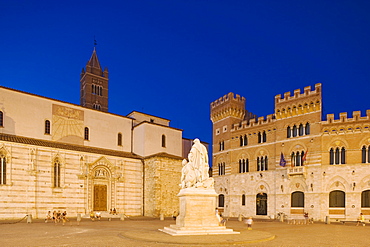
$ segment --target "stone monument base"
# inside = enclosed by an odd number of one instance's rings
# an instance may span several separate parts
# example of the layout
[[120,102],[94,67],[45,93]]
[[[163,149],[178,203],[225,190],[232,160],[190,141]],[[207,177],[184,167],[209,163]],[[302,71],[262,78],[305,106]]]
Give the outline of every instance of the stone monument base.
[[181,190],[178,196],[180,200],[180,213],[176,219],[176,225],[171,225],[162,229],[158,229],[161,231],[174,236],[183,235],[199,235],[222,234],[240,234],[239,232],[235,232],[231,229],[228,229],[224,226],[220,226],[215,211],[216,200],[217,194],[214,189],[192,188],[187,188]]

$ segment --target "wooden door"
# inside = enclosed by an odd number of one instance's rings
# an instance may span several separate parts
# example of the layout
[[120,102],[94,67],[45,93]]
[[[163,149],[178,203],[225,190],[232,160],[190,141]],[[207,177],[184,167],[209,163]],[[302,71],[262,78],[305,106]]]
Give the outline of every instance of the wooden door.
[[94,185],[94,205],[93,210],[96,211],[107,211],[107,186],[105,185]]

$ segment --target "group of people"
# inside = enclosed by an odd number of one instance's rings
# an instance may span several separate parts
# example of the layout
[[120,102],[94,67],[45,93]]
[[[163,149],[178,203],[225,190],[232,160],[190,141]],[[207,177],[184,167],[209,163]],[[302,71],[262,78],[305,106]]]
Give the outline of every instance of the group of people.
[[52,221],[56,224],[62,221],[62,224],[65,225],[65,222],[69,221],[68,217],[67,219],[67,213],[65,210],[62,214],[60,210],[59,211],[55,211],[55,209],[52,214],[51,211],[48,211],[48,212],[45,219],[45,223],[49,222],[47,221]]

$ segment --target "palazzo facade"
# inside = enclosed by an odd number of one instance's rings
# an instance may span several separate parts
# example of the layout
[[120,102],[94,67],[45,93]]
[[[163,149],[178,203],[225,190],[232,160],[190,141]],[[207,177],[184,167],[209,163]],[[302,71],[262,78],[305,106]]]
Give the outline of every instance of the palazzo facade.
[[306,212],[316,220],[326,220],[328,216],[335,219],[356,219],[362,212],[368,219],[370,215],[370,109],[362,115],[360,111],[354,111],[351,118],[345,113],[339,113],[339,119],[335,119],[333,114],[329,114],[323,120],[322,111],[322,84],[316,84],[313,90],[309,87],[305,87],[303,92],[297,88],[291,96],[291,92],[275,96],[275,112],[265,117],[258,117],[246,110],[246,102],[244,97],[230,93],[211,103],[211,119],[213,123],[213,175],[216,191],[219,195],[217,204],[225,216],[275,217],[279,214],[284,214],[291,218],[300,217]]
[[44,218],[47,211],[67,211],[69,215],[87,214],[91,211],[108,211],[113,208],[128,216],[158,216],[162,214],[169,217],[178,207],[177,195],[180,190],[179,182],[181,177],[182,162],[182,130],[169,126],[170,120],[135,111],[125,116],[108,113],[108,70],[101,68],[95,49],[81,75],[81,106],[4,87],[0,88],[0,218],[19,218],[31,213],[34,218]]

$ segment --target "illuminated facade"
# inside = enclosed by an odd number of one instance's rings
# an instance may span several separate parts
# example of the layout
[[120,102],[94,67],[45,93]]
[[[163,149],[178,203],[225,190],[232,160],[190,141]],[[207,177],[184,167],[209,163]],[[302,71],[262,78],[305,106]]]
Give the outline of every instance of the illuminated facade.
[[177,195],[180,189],[179,184],[182,166],[182,130],[170,127],[170,120],[135,111],[125,116],[108,113],[108,69],[102,70],[94,48],[93,54],[81,74],[81,106],[3,87],[0,88],[0,218],[19,218],[28,213],[37,218],[44,217],[48,210],[66,211],[72,216],[78,213],[87,214],[91,211],[107,212],[112,208],[129,216],[158,216],[162,214],[169,217],[178,207]]
[[230,93],[211,103],[211,119],[213,123],[213,173],[216,191],[219,195],[218,205],[225,215],[230,216],[240,215],[259,217],[267,216],[274,217],[281,212],[292,218],[300,218],[305,211],[316,220],[325,220],[327,215],[335,219],[356,219],[361,212],[368,218],[370,214],[370,110],[363,117],[359,111],[353,112],[352,118],[348,118],[346,113],[340,113],[339,119],[334,119],[334,114],[327,114],[326,120],[322,120],[322,85],[317,83],[312,91],[310,87],[305,87],[303,92],[297,88],[291,96],[291,92],[275,96],[275,113],[264,117],[257,117],[246,110],[244,97]]

